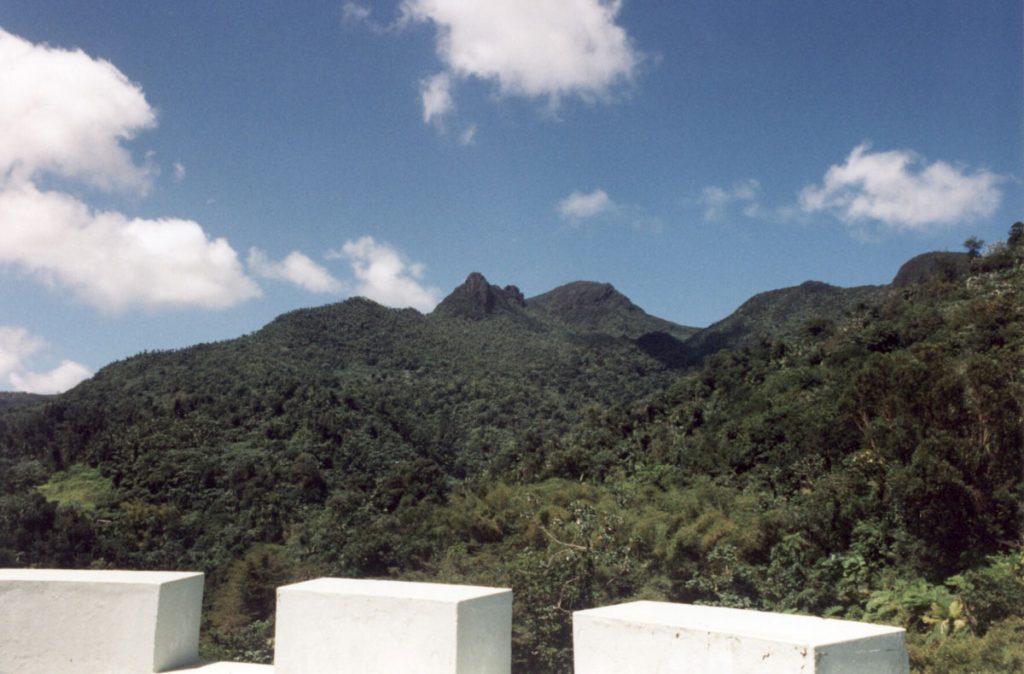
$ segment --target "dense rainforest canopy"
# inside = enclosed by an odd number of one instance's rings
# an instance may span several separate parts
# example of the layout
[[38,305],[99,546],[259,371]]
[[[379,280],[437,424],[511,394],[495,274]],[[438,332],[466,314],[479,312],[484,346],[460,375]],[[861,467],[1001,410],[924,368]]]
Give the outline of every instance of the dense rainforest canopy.
[[515,590],[514,669],[523,673],[571,670],[571,611],[636,598],[705,603],[889,622],[907,627],[916,672],[1024,670],[1024,555],[1021,513],[1024,483],[1024,224],[984,254],[923,256],[910,261],[891,286],[844,289],[814,283],[758,295],[722,322],[700,331],[651,317],[607,284],[575,283],[528,300],[512,285],[501,289],[475,273],[431,314],[387,309],[363,299],[286,314],[251,336],[172,352],[146,353],[109,366],[73,390],[55,398],[0,395],[0,565],[191,569],[208,573],[203,643],[208,656],[265,662],[270,657],[275,586],[318,575],[382,577],[509,586]]

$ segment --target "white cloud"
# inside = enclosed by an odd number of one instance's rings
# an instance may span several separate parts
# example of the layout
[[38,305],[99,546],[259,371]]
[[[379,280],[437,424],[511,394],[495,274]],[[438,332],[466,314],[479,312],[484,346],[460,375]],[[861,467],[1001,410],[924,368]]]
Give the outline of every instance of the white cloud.
[[346,22],[356,23],[365,21],[369,18],[371,11],[368,7],[359,4],[355,2],[349,1],[344,4],[342,8],[342,19]]
[[235,252],[224,238],[210,239],[198,223],[179,219],[131,219],[117,212],[93,212],[87,205],[67,194],[40,191],[29,183],[0,191],[0,263],[13,264],[48,284],[67,286],[82,300],[105,311],[119,311],[135,305],[151,309],[191,306],[221,309],[260,295],[260,289],[244,272]]
[[[224,238],[210,239],[199,224],[188,220],[130,218],[116,211],[95,212],[85,203],[65,193],[39,190],[35,182],[46,174],[83,182],[104,190],[122,189],[145,194],[157,172],[152,163],[153,152],[146,153],[142,166],[134,163],[124,144],[139,131],[155,126],[156,116],[140,89],[111,64],[83,53],[34,44],[0,29],[0,168],[0,264],[14,265],[47,285],[68,287],[82,300],[105,311],[119,311],[131,306],[155,308],[191,306],[220,309],[261,294],[257,285],[246,276],[236,254]],[[185,177],[185,166],[177,161],[173,166],[176,180]],[[65,368],[56,374],[64,376],[73,371]]]
[[384,34],[396,32],[404,28],[401,20],[389,24],[376,21],[373,17],[373,11],[368,5],[357,2],[349,1],[342,4],[341,15],[342,23],[351,26],[361,25],[366,27],[374,33],[379,34]]
[[941,161],[925,164],[919,156],[910,151],[869,152],[867,143],[854,148],[843,165],[833,165],[827,171],[821,184],[804,187],[799,196],[800,207],[806,212],[831,211],[847,222],[877,221],[895,230],[924,230],[937,225],[945,225],[991,215],[998,208],[1002,195],[998,185],[1004,178],[984,169],[970,172]]
[[33,44],[0,28],[0,143],[0,180],[25,181],[45,171],[81,180],[103,189],[121,188],[143,193],[149,188],[151,177],[151,168],[136,165],[121,142],[132,139],[138,131],[155,126],[156,117],[139,88],[109,62],[92,58],[80,51],[71,51]]
[[616,85],[631,80],[641,59],[623,28],[615,23],[622,5],[621,0],[489,0],[485,2],[468,2],[464,0],[403,0],[401,23],[426,22],[434,24],[437,30],[437,53],[451,78],[475,78],[496,83],[501,94],[531,97],[546,97],[554,107],[563,97],[575,95],[589,101],[607,98]]
[[345,285],[335,278],[323,267],[301,252],[293,251],[280,262],[271,262],[263,251],[256,248],[250,248],[247,263],[252,272],[265,278],[289,282],[315,293],[342,293]]
[[743,182],[737,183],[728,189],[717,186],[708,186],[703,189],[699,202],[704,209],[704,218],[707,223],[724,220],[733,206],[738,206],[745,217],[752,218],[762,215],[764,211],[760,203],[761,185],[756,179],[750,179]]
[[612,210],[616,207],[614,202],[603,189],[597,189],[589,193],[582,193],[576,190],[558,203],[557,210],[563,219],[576,220],[587,219]]
[[0,326],[0,378],[6,378],[13,372],[21,367],[24,360],[43,347],[44,341],[40,338],[33,336],[25,328],[6,326]]
[[423,109],[423,118],[425,123],[439,125],[442,118],[451,112],[455,107],[450,93],[451,79],[447,73],[440,73],[421,81],[420,87]]
[[568,221],[570,225],[577,226],[584,220],[600,217],[601,222],[628,226],[638,232],[657,235],[664,231],[664,223],[660,217],[651,213],[642,205],[616,202],[602,189],[596,189],[588,193],[575,191],[557,203],[556,210],[562,219]]
[[172,166],[173,166],[173,170],[174,180],[177,182],[181,182],[186,177],[187,171],[185,165],[179,161],[175,161]]
[[92,374],[85,366],[69,360],[63,360],[59,366],[47,373],[37,373],[27,370],[26,360],[45,346],[44,340],[31,334],[24,328],[9,326],[0,326],[0,379],[5,379],[12,389],[32,393],[57,393],[72,387]]
[[69,360],[63,360],[61,364],[49,372],[41,373],[30,372],[18,373],[12,373],[9,378],[14,390],[31,393],[50,394],[63,392],[92,376],[91,370],[80,364]]
[[397,250],[385,243],[378,243],[372,236],[364,236],[356,240],[346,242],[339,251],[332,251],[328,257],[348,260],[359,283],[355,293],[364,296],[387,306],[398,307],[412,307],[424,312],[430,311],[442,299],[438,288],[424,286],[420,281],[426,268],[421,264],[407,262]]

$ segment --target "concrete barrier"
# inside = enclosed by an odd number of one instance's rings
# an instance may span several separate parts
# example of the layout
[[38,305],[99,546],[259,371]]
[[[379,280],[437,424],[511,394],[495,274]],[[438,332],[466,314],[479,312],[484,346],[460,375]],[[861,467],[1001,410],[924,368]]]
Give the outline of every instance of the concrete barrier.
[[203,583],[202,573],[126,571],[90,571],[15,569],[0,569],[0,674],[149,674],[184,666],[196,662]]
[[[148,674],[173,671],[177,674],[458,674],[510,674],[512,591],[498,588],[388,581],[324,578],[278,588],[274,665],[198,662],[197,649],[204,576],[200,573],[0,569],[0,674]],[[575,612],[573,618],[575,674],[679,674],[690,672],[725,674],[907,674],[909,670],[903,629],[872,624],[733,609],[654,602],[636,602]]]
[[908,674],[909,668],[903,629],[872,624],[724,608],[642,601],[575,612],[573,622],[575,674],[674,674],[714,672],[718,674],[774,673],[835,674]]
[[421,674],[508,674],[511,670],[511,590],[497,588],[388,581],[323,578],[278,588],[274,674],[322,674],[348,672],[355,674],[393,674],[406,671]]

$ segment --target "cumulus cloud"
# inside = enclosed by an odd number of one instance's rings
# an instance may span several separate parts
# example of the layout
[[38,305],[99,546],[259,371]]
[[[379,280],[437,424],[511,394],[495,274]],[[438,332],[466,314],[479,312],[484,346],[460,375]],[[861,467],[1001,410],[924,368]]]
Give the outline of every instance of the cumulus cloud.
[[990,216],[998,208],[1002,195],[998,186],[1004,178],[987,170],[968,171],[939,160],[927,165],[916,153],[904,150],[870,153],[867,143],[854,148],[843,164],[830,166],[821,184],[807,186],[800,192],[799,205],[806,212],[830,211],[846,222],[875,221],[896,230],[917,230]]
[[86,204],[65,193],[39,191],[34,185],[27,183],[0,191],[0,263],[12,264],[48,284],[69,287],[80,299],[102,310],[115,312],[134,306],[155,309],[188,306],[223,308],[262,294],[259,288],[244,272],[234,250],[224,238],[210,239],[200,225],[190,220],[129,218],[117,212],[93,212]]
[[[135,305],[151,309],[188,306],[223,308],[261,294],[259,288],[244,272],[236,254],[224,238],[209,238],[198,223],[185,219],[135,219],[114,211],[94,212],[87,204],[66,193],[39,190],[36,182],[47,173],[109,191],[119,189],[145,194],[155,173],[149,152],[141,165],[136,165],[124,144],[139,131],[155,126],[156,116],[139,87],[108,62],[74,51],[34,44],[0,29],[0,176],[0,264],[11,264],[52,287],[67,287],[82,300],[105,311],[119,311]],[[175,179],[184,178],[185,166],[174,162]],[[60,377],[75,371],[64,367]]]
[[717,186],[708,186],[703,189],[699,202],[704,209],[704,219],[708,222],[720,221],[726,218],[728,214],[734,207],[738,207],[743,215],[749,218],[757,217],[764,212],[760,202],[761,185],[756,179],[749,180],[735,184],[730,188],[724,188]]
[[424,312],[430,311],[442,299],[438,288],[425,286],[420,282],[426,269],[422,264],[407,262],[397,250],[385,243],[380,243],[370,236],[364,236],[356,240],[347,241],[340,250],[332,251],[327,256],[331,258],[348,260],[358,283],[355,293],[385,305],[395,307],[412,307]]
[[25,359],[40,349],[44,344],[43,340],[32,335],[24,328],[8,326],[0,326],[0,379],[8,377],[11,373],[20,368]]
[[602,223],[627,226],[638,232],[657,235],[664,231],[664,223],[660,217],[651,213],[642,205],[616,202],[602,189],[596,189],[588,193],[574,191],[556,204],[556,210],[561,218],[573,226],[578,226],[585,220],[599,218]]
[[63,392],[92,376],[91,370],[80,364],[69,360],[64,360],[53,370],[43,373],[28,372],[20,373],[12,373],[9,378],[12,385],[15,390],[29,393],[52,394]]
[[568,220],[580,220],[590,218],[613,210],[616,206],[614,202],[603,189],[596,189],[588,194],[575,191],[558,203],[557,209],[561,217]]
[[34,44],[0,29],[0,141],[0,178],[19,181],[27,180],[45,171],[82,181],[103,189],[126,189],[142,193],[149,188],[152,171],[146,166],[137,166],[122,143],[133,138],[139,131],[155,126],[156,116],[139,88],[109,62],[92,58],[81,51],[70,51]]
[[256,274],[265,278],[293,283],[311,292],[336,294],[344,291],[344,285],[324,268],[299,251],[293,251],[280,262],[271,262],[263,251],[257,248],[250,248],[247,263],[250,270]]
[[[615,23],[622,6],[621,0],[489,0],[485,2],[467,2],[463,0],[403,0],[402,22],[432,23],[437,29],[436,50],[450,79],[444,93],[450,98],[450,85],[454,79],[474,78],[495,83],[501,95],[546,97],[553,106],[569,95],[591,101],[607,98],[616,85],[631,80],[641,59],[625,30]],[[424,116],[428,122],[427,99],[424,95]]]
[[84,366],[71,360],[63,360],[59,366],[48,372],[38,374],[27,369],[27,359],[45,346],[44,340],[31,334],[25,328],[10,326],[0,326],[0,380],[6,380],[7,384],[15,390],[33,393],[58,393],[70,388],[87,378],[93,374]]
[[187,171],[185,165],[179,161],[175,161],[172,166],[173,168],[173,172],[174,180],[177,182],[183,181],[186,176]]

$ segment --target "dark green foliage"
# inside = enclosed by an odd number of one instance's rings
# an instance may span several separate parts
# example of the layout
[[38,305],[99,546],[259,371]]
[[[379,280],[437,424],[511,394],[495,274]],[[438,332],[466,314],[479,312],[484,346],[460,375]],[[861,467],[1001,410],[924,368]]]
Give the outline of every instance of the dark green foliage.
[[1012,248],[1016,248],[1024,244],[1024,222],[1018,222],[1020,221],[1014,223],[1011,227],[1007,242],[1008,247]]
[[477,278],[435,315],[390,310],[363,299],[287,314],[247,338],[116,362],[72,391],[41,404],[11,405],[0,415],[0,565],[198,569],[208,573],[203,649],[211,657],[268,662],[272,648],[272,589],[281,583],[321,575],[384,577],[508,586],[514,589],[514,671],[563,673],[571,668],[571,611],[636,598],[705,603],[893,622],[909,628],[915,671],[1012,671],[1020,666],[1024,568],[1021,559],[1024,443],[1024,252],[1016,228],[1007,243],[948,273],[920,273],[902,287],[843,289],[814,283],[755,297],[733,316],[690,338],[640,311],[608,285],[574,284],[530,300]]
[[672,335],[665,332],[656,331],[646,333],[637,338],[636,344],[642,351],[670,368],[682,368],[690,363],[690,355],[684,343]]
[[44,403],[52,397],[47,395],[0,391],[0,412],[21,408],[36,406]]
[[964,241],[963,245],[966,250],[968,257],[973,258],[977,258],[980,254],[980,252],[984,245],[984,241],[974,236],[972,236]]

